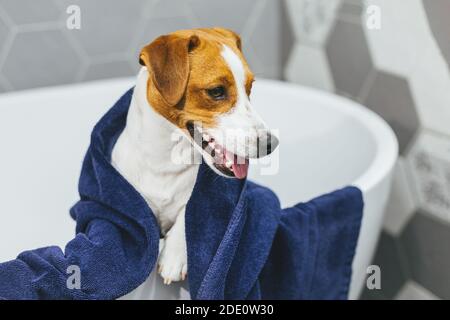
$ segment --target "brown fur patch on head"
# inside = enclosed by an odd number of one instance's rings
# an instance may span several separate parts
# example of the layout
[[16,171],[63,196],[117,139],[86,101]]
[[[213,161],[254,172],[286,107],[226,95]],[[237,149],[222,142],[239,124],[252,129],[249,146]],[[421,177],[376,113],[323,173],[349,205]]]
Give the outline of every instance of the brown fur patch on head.
[[[167,119],[179,127],[185,129],[188,122],[201,122],[204,127],[214,126],[216,117],[221,114],[228,112],[237,102],[237,89],[233,75],[227,64],[221,55],[223,45],[227,45],[238,55],[242,62],[246,73],[246,89],[248,96],[250,94],[253,75],[249,68],[241,51],[241,41],[238,35],[229,30],[221,28],[213,28],[211,29],[199,29],[178,31],[158,38],[142,49],[140,56],[141,63],[147,67],[149,74],[149,80],[147,86],[147,98],[151,106]],[[214,99],[208,94],[208,90],[223,86],[227,95],[222,99]]]

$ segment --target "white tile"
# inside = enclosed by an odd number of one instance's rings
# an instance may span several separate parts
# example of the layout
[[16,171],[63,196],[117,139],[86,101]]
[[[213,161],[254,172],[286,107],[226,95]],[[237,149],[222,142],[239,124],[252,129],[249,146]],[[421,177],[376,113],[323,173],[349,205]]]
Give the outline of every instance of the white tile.
[[[246,30],[245,34],[246,38],[243,44],[244,49],[248,45],[255,49],[256,57],[264,63],[263,69],[255,69],[255,72],[265,77],[276,78],[281,78],[283,64],[279,63],[286,60],[285,55],[283,50],[291,50],[294,42],[292,33],[284,31],[290,27],[280,13],[280,6],[279,2],[270,0],[265,2],[263,7],[252,13],[247,26],[245,26]],[[278,44],[275,45],[266,39],[277,39]]]
[[328,61],[323,50],[319,48],[297,44],[292,51],[288,62],[285,68],[285,75],[288,81],[295,82],[304,85],[330,91],[334,91],[333,82],[328,63]]
[[417,207],[417,203],[412,190],[411,189],[410,181],[405,171],[405,161],[403,158],[399,158],[395,168],[390,197],[385,211],[384,228],[387,232],[393,236],[399,235],[410,218],[414,213]]
[[415,100],[418,113],[423,127],[439,131],[450,135],[450,74],[448,66],[437,45],[422,44],[428,49],[421,53],[421,58],[416,64],[413,69],[413,73],[410,77],[410,87]]
[[421,122],[424,127],[450,134],[450,79],[448,66],[430,29],[425,11],[421,0],[410,0],[407,5],[402,1],[380,0],[366,0],[367,5],[378,5],[381,10],[381,30],[371,30],[364,28],[374,64],[377,69],[391,72],[408,78]]
[[[412,0],[408,1],[407,10],[403,1],[381,0],[366,0],[367,7],[374,5],[380,7],[381,21],[381,29],[372,29],[364,28],[375,64],[380,69],[403,75],[407,75],[415,64],[419,57],[420,51],[424,51],[423,44],[430,42],[430,33],[425,19],[421,0]],[[364,27],[369,16],[366,10],[363,15]]]
[[294,30],[297,39],[304,43],[310,43],[318,45],[322,45],[325,41],[331,28],[334,24],[335,19],[341,0],[286,0],[287,8],[291,24]]
[[424,130],[420,134],[413,147],[407,155],[407,167],[412,179],[414,189],[418,197],[419,207],[423,208],[426,212],[434,215],[439,218],[450,222],[450,137],[441,135]]
[[439,298],[429,291],[417,283],[413,281],[408,281],[402,288],[397,295],[396,294],[395,300],[439,300]]

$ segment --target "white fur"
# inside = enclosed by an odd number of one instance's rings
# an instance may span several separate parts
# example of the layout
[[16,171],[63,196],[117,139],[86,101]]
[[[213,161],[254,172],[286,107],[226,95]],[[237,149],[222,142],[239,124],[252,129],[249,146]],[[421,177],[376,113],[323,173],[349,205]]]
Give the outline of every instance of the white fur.
[[217,142],[222,146],[226,146],[229,151],[243,157],[257,157],[257,148],[258,136],[263,143],[267,136],[268,130],[264,122],[255,111],[251,104],[245,88],[246,78],[244,67],[241,59],[232,49],[223,44],[221,55],[229,67],[233,75],[237,91],[237,101],[235,106],[227,113],[219,117],[217,127],[207,130],[207,133],[214,137]]
[[[113,149],[112,154],[112,164],[136,189],[144,198],[157,218],[162,233],[165,237],[165,243],[159,258],[159,263],[161,274],[166,281],[179,281],[187,271],[187,256],[185,238],[184,220],[185,208],[193,189],[199,166],[189,161],[191,145],[188,139],[183,138],[177,141],[172,141],[172,134],[178,129],[149,105],[146,95],[148,73],[146,68],[142,68],[138,76],[128,113],[126,126]],[[179,159],[172,159],[174,154],[178,155]]]
[[[160,272],[166,283],[182,280],[187,273],[187,254],[185,236],[185,207],[190,197],[197,177],[199,162],[192,162],[192,143],[189,138],[173,140],[173,133],[180,130],[152,108],[147,101],[147,88],[148,72],[144,66],[139,73],[128,113],[126,126],[113,149],[112,156],[112,164],[136,189],[144,198],[157,218],[162,234],[165,239],[158,261]],[[237,102],[230,112],[219,117],[217,128],[208,128],[206,132],[229,151],[244,157],[253,157],[257,154],[256,150],[257,138],[265,139],[268,131],[263,122],[253,109],[245,90],[245,71],[241,60],[229,47],[224,46],[221,54],[232,72],[237,87],[238,97]],[[194,148],[203,155],[208,165],[218,174],[223,175],[212,164],[213,159],[195,143]]]

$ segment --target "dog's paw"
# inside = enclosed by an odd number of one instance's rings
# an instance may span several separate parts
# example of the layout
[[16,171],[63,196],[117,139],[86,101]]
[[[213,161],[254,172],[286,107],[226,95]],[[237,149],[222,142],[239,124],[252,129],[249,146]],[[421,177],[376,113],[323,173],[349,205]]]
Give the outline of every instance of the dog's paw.
[[159,257],[158,264],[158,271],[164,280],[164,284],[168,285],[173,282],[177,281],[181,281],[185,279],[187,275],[187,259],[186,246],[183,239],[176,239],[172,237],[166,238],[164,246]]

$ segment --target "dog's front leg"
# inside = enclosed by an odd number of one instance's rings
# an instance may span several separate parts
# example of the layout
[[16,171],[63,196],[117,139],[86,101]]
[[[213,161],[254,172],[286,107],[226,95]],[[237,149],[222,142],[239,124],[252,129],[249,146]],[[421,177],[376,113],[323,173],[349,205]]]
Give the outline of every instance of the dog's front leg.
[[182,212],[179,213],[172,228],[168,231],[165,237],[164,246],[161,251],[158,262],[158,271],[163,278],[165,284],[169,284],[173,281],[177,281],[184,280],[187,274],[187,253],[185,233],[185,208],[183,208]]

